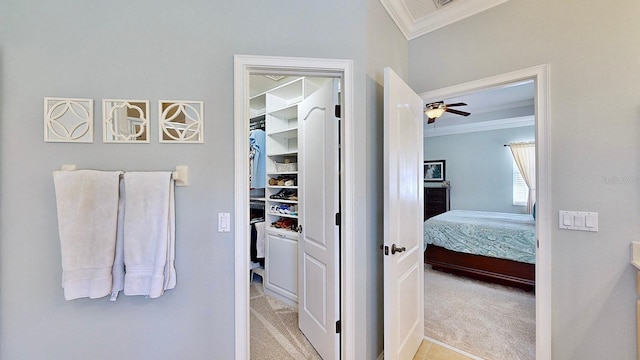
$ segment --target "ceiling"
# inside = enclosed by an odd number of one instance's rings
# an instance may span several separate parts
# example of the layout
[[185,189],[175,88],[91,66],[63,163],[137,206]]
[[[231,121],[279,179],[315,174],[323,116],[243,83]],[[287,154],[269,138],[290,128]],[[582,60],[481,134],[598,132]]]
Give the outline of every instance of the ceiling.
[[[383,5],[405,37],[410,40],[493,7],[501,4],[509,0],[400,0],[380,0]],[[438,5],[443,3],[447,5]]]
[[442,100],[447,104],[462,102],[468,104],[453,109],[469,112],[472,114],[465,117],[446,112],[432,124],[427,124],[425,115],[424,137],[447,135],[469,132],[491,130],[534,125],[534,110],[535,84],[533,79],[492,88],[452,98],[438,99],[426,99],[425,103]]

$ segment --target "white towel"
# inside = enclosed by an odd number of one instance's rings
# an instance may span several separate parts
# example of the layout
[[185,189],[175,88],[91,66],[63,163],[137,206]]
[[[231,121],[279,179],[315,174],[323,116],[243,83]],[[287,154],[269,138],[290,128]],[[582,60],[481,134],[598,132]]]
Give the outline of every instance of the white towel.
[[176,283],[176,275],[174,266],[175,240],[174,182],[170,172],[127,172],[124,177],[126,195],[124,221],[124,259],[126,271],[124,286],[124,295],[144,295],[154,298],[161,296],[165,290],[174,288]]
[[116,171],[109,172],[89,170],[79,170],[77,171],[58,171],[54,173],[54,181],[56,197],[63,272],[62,281],[65,299],[70,300],[83,297],[98,298],[108,295],[112,289],[112,270],[115,252],[118,209],[119,177],[121,173]]
[[256,222],[255,225],[257,235],[256,238],[256,257],[259,258],[264,258],[265,256],[265,231],[266,225],[265,227],[266,222]]
[[126,195],[124,186],[124,182],[121,178],[120,183],[120,196],[118,206],[118,217],[117,224],[118,222],[116,237],[116,243],[115,256],[112,273],[113,281],[111,297],[110,301],[116,301],[119,292],[124,289],[125,268],[124,265],[124,245],[123,241],[124,223],[124,211]]

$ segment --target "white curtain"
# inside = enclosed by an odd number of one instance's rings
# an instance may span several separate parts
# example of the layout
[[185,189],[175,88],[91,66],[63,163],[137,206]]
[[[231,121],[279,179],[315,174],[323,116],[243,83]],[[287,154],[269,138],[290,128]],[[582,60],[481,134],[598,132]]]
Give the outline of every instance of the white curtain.
[[533,210],[533,205],[536,198],[536,173],[535,142],[521,142],[519,143],[513,143],[509,144],[513,157],[521,174],[521,175],[529,190],[527,205],[527,210],[530,215]]

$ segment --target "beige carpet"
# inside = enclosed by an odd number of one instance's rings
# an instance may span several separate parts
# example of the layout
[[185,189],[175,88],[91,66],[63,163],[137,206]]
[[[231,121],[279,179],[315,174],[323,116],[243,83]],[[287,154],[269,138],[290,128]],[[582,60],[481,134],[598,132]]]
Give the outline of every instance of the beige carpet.
[[487,360],[518,359],[535,359],[535,297],[533,293],[528,293],[518,289],[485,283],[432,270],[430,265],[425,265],[425,336],[429,337]]
[[250,358],[253,360],[322,359],[298,328],[298,320],[297,309],[292,307],[264,294],[261,284],[253,282],[250,287]]

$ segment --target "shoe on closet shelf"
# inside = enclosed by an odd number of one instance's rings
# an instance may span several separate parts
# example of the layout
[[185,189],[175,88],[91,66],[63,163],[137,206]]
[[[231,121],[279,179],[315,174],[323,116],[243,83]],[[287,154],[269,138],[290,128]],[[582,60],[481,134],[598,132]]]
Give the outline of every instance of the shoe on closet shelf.
[[270,195],[269,198],[274,199],[283,199],[284,197],[285,189],[283,189],[278,192],[278,193]]
[[295,186],[295,182],[291,179],[284,181],[284,186]]
[[289,214],[289,206],[285,204],[282,204],[278,205],[276,210],[278,213],[285,214]]
[[295,190],[287,189],[281,189],[279,192],[270,196],[271,199],[290,200],[291,195],[292,196],[296,196],[297,199],[297,193]]
[[294,219],[286,218],[281,218],[277,220],[278,221],[272,223],[271,226],[276,228],[287,229],[291,230],[295,228],[295,221]]

